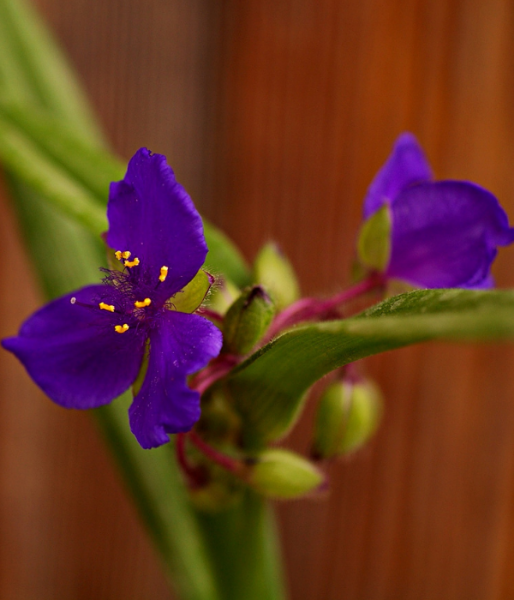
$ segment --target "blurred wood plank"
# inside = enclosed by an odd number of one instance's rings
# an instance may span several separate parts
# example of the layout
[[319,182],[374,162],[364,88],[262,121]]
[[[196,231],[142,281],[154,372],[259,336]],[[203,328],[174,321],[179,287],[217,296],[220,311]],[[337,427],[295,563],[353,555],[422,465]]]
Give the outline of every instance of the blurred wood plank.
[[[416,132],[439,176],[474,180],[493,190],[514,218],[513,177],[512,67],[513,39],[512,3],[502,1],[465,3],[455,1],[365,0],[359,3],[330,0],[253,0],[226,3],[222,51],[223,79],[218,139],[220,145],[215,216],[251,257],[268,236],[278,240],[292,259],[308,292],[328,292],[347,284],[364,191],[402,130]],[[514,353],[509,346],[429,345],[369,360],[367,370],[381,384],[388,402],[383,426],[371,447],[332,469],[332,493],[326,502],[297,502],[280,510],[292,599],[494,599],[512,597],[513,497],[514,387],[511,368]],[[511,248],[502,252],[494,270],[501,285],[514,285],[511,264],[514,254]],[[294,447],[307,449],[312,409],[289,440]]]

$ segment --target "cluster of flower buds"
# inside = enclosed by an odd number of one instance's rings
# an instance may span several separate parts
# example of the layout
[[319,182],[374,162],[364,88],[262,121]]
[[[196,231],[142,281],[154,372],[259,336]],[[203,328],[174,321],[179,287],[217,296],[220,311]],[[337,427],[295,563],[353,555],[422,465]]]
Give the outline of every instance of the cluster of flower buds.
[[[226,381],[259,356],[259,349],[297,325],[343,317],[354,298],[384,297],[395,281],[416,288],[468,287],[485,288],[493,286],[490,269],[499,247],[512,243],[514,235],[505,213],[492,193],[474,184],[460,181],[433,181],[431,170],[419,145],[411,134],[402,134],[367,191],[357,253],[363,277],[350,288],[327,299],[301,298],[297,279],[289,262],[273,244],[266,244],[255,260],[251,285],[241,290],[227,279],[216,278],[203,269],[207,253],[201,218],[186,192],[177,181],[164,156],[140,149],[131,160],[124,180],[111,184],[107,214],[110,226],[105,238],[111,261],[101,284],[91,285],[57,299],[40,309],[23,324],[17,337],[6,338],[1,344],[18,357],[36,383],[57,403],[68,408],[91,409],[110,402],[131,386],[135,397],[129,411],[130,426],[140,445],[146,449],[166,444],[174,433],[177,457],[196,504],[212,511],[235,501],[247,486],[270,498],[294,498],[326,488],[323,461],[352,453],[368,441],[376,429],[381,413],[380,395],[373,383],[358,376],[351,365],[323,392],[317,412],[311,459],[275,446],[296,421],[298,409],[285,414],[278,401],[260,405],[236,397]],[[275,381],[277,388],[288,383]]]
[[[290,499],[326,490],[327,482],[323,466],[326,460],[348,455],[362,446],[371,438],[379,423],[382,404],[377,387],[359,375],[354,364],[345,368],[338,379],[327,387],[319,402],[310,459],[284,448],[272,447],[244,448],[242,441],[242,421],[229,394],[225,391],[220,374],[227,372],[270,339],[270,329],[275,328],[272,338],[284,330],[281,319],[286,328],[290,327],[289,315],[297,321],[325,318],[328,312],[317,299],[301,299],[297,279],[292,266],[276,245],[269,243],[258,253],[253,270],[254,284],[237,293],[232,285],[226,286],[222,282],[211,291],[209,308],[203,312],[222,327],[224,343],[219,356],[193,382],[193,387],[203,390],[202,415],[194,433],[183,437],[178,445],[179,461],[189,479],[192,497],[199,508],[216,510],[237,500],[246,486],[267,497],[275,499]],[[289,431],[289,424],[274,437],[278,441]]]

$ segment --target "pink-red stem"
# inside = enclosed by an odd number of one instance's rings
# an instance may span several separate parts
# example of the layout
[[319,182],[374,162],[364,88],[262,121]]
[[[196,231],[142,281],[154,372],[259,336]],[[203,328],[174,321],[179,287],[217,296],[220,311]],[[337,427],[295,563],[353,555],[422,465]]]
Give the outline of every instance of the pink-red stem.
[[190,485],[195,486],[201,484],[202,475],[197,467],[193,466],[188,460],[185,447],[186,443],[187,433],[177,433],[175,441],[175,449],[177,461],[182,471],[186,476]]
[[373,273],[365,279],[350,288],[345,290],[326,300],[320,300],[312,298],[305,298],[296,302],[277,315],[268,333],[268,337],[272,338],[285,328],[291,327],[303,321],[311,320],[322,317],[341,305],[351,301],[369,292],[383,287],[385,282],[383,276],[377,273]]
[[241,361],[241,357],[225,354],[221,354],[218,358],[214,360],[194,377],[190,383],[190,387],[202,394],[214,383],[225,375],[237,364]]
[[192,430],[187,434],[191,442],[208,458],[225,469],[235,474],[240,474],[244,467],[242,463],[236,459],[235,459],[220,452],[208,444],[200,437],[196,431]]

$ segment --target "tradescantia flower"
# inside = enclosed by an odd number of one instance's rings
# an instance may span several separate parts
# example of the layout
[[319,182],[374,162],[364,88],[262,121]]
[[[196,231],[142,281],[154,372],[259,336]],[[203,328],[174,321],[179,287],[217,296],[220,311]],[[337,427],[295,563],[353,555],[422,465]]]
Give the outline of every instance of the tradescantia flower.
[[133,384],[145,363],[146,374],[129,410],[130,428],[143,448],[155,447],[168,442],[168,434],[189,430],[201,415],[199,393],[187,387],[186,377],[203,367],[219,353],[222,343],[221,333],[215,326],[201,316],[176,310],[181,291],[197,274],[204,262],[207,252],[201,219],[190,198],[176,179],[164,156],[140,149],[130,161],[125,179],[111,184],[107,213],[109,224],[107,243],[115,252],[121,268],[105,271],[103,284],[88,286],[51,302],[31,316],[22,326],[18,336],[3,340],[2,345],[18,357],[34,380],[53,401],[67,408],[88,409],[109,403]]
[[497,248],[514,242],[514,229],[509,227],[507,215],[492,194],[478,185],[464,181],[433,181],[432,172],[421,148],[412,134],[404,133],[397,140],[390,156],[369,187],[364,204],[364,221],[359,241],[359,256],[364,265],[384,273],[387,278],[399,279],[417,287],[432,288],[456,287],[469,288],[487,288],[494,284],[489,270],[497,252]]

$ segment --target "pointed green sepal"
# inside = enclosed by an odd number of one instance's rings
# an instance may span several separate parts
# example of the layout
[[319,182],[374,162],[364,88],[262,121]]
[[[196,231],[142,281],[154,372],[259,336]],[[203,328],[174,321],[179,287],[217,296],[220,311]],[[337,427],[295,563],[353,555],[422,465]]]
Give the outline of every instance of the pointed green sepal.
[[175,310],[186,313],[192,313],[199,308],[208,293],[210,288],[214,281],[214,277],[202,269],[200,269],[193,279],[180,291],[173,297],[171,301]]
[[226,314],[223,331],[225,348],[228,353],[239,355],[248,354],[265,334],[275,314],[275,305],[263,287],[256,285],[243,291],[239,298],[235,301]]
[[386,268],[389,262],[391,250],[391,229],[392,225],[391,214],[388,204],[385,204],[362,224],[357,245],[359,260],[367,267],[383,272]]
[[368,381],[351,382],[347,381],[338,381],[329,386],[323,394],[318,408],[314,436],[313,454],[320,458],[329,458],[350,453],[365,444],[375,432],[379,422],[382,410],[382,403],[380,394],[375,385]]
[[254,268],[254,278],[257,283],[263,285],[268,291],[276,305],[277,310],[281,310],[296,301],[300,296],[300,291],[296,275],[291,264],[288,260],[281,252],[279,248],[276,244],[270,242],[261,249],[255,261]]
[[305,495],[319,488],[325,481],[325,475],[310,462],[304,458],[290,451],[282,449],[269,449],[264,451],[258,456],[257,461],[251,468],[246,480],[253,489],[264,496],[277,499],[290,499]]

